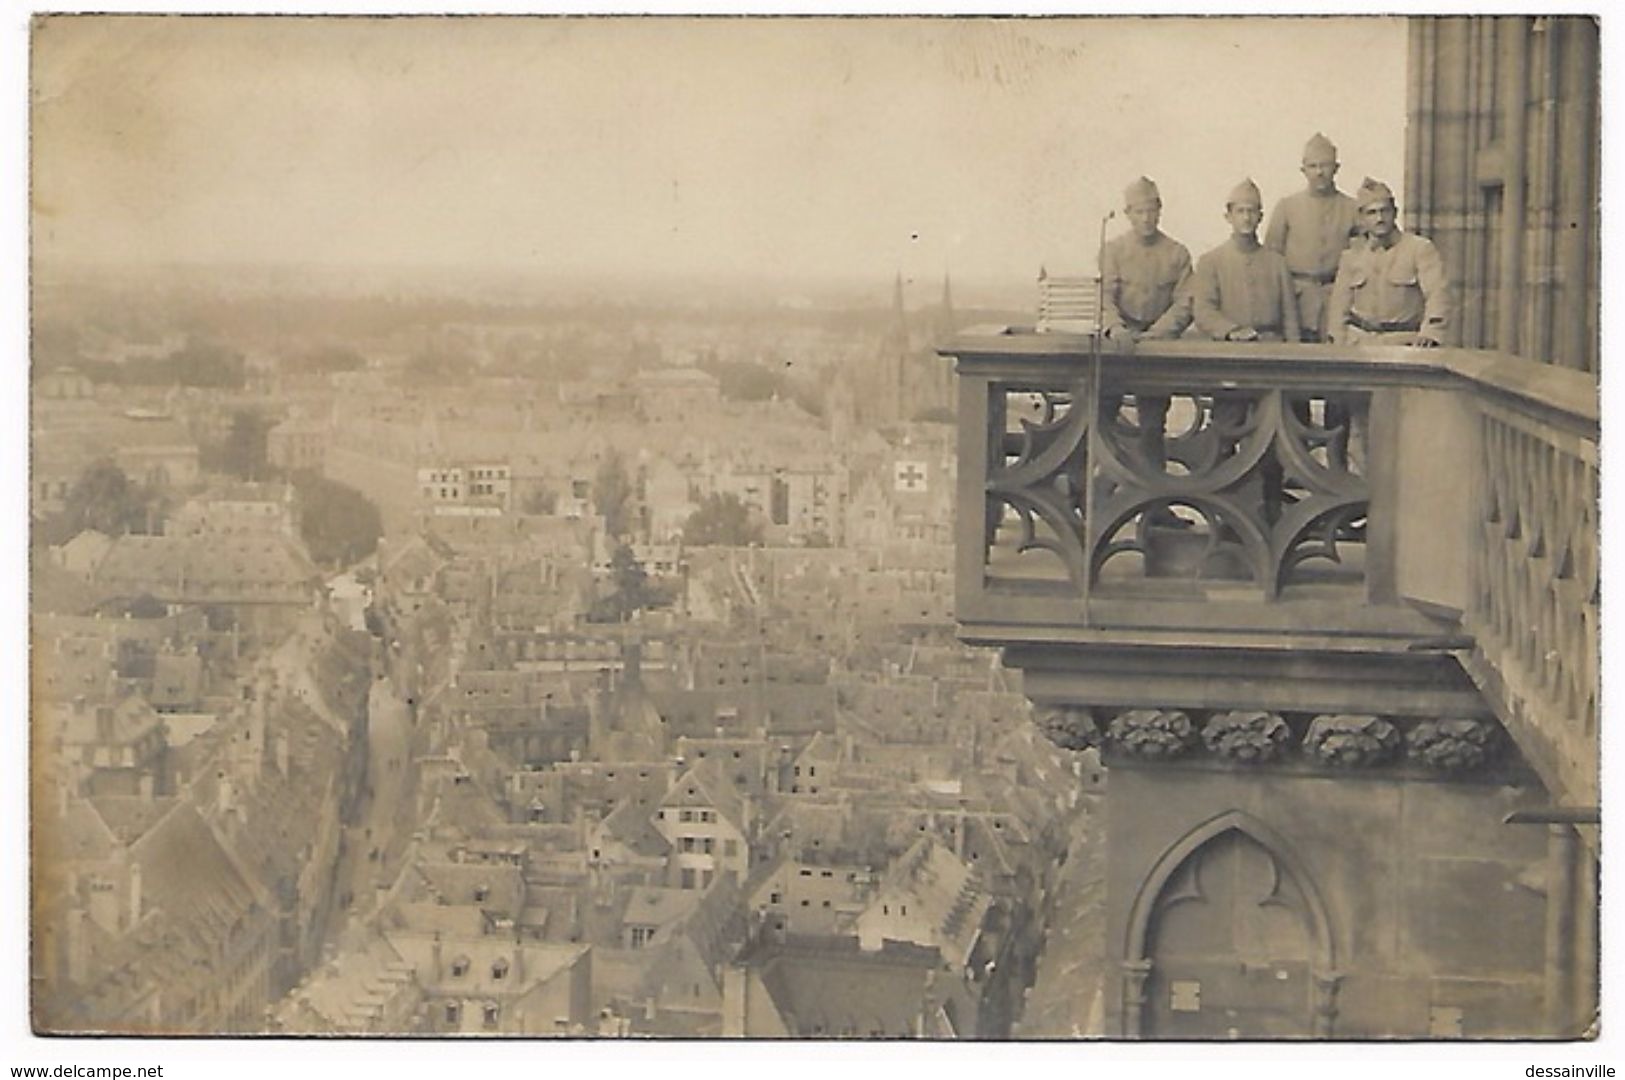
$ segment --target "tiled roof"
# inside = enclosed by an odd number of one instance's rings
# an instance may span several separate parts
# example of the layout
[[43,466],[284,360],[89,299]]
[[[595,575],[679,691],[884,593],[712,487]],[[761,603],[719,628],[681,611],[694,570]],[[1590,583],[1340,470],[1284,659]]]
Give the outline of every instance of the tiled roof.
[[672,786],[661,803],[667,807],[699,807],[715,809],[721,816],[743,832],[745,825],[741,795],[731,780],[725,773],[723,763],[715,759],[707,758],[690,767]]
[[95,705],[87,703],[82,707],[77,702],[66,704],[55,702],[39,710],[42,732],[61,737],[67,746],[108,745],[125,745],[144,737],[161,724],[162,720],[145,701],[132,695],[112,704]]
[[938,950],[893,942],[874,952],[859,951],[855,939],[829,938],[776,948],[754,964],[778,1012],[795,1037],[916,1037],[928,1001],[941,999],[936,984],[952,981],[945,973],[930,979],[943,965]]
[[38,812],[36,823],[37,866],[60,868],[69,863],[99,861],[110,858],[124,842],[102,814],[87,800],[71,796],[60,812]]
[[390,906],[384,919],[384,925],[391,928],[458,936],[477,937],[484,932],[486,921],[478,907],[421,901],[396,903]]
[[612,836],[637,855],[654,858],[664,856],[671,851],[670,842],[652,825],[653,808],[641,805],[633,798],[620,803],[613,812],[603,820],[602,827]]
[[638,885],[629,889],[621,918],[623,925],[663,928],[691,914],[700,904],[703,894],[696,890],[657,886]]
[[468,864],[440,861],[425,861],[418,864],[418,869],[428,883],[430,894],[440,903],[450,905],[470,905],[476,909],[504,914],[513,917],[518,915],[524,900],[524,880],[519,866]]
[[1116,978],[1115,965],[1108,959],[1106,947],[1104,846],[1098,821],[1079,814],[1073,829],[1067,857],[1054,884],[1052,913],[1038,959],[1036,977],[1020,1020],[1020,1035],[1033,1038],[1075,1038],[1105,1035],[1097,1006],[1108,978]]
[[108,830],[120,844],[127,845],[134,843],[176,807],[177,799],[173,797],[143,798],[139,796],[104,796],[91,797],[87,803],[104,821]]
[[376,1031],[384,1003],[398,994],[417,994],[411,967],[382,936],[367,931],[365,937],[348,936],[331,962],[315,970],[278,1005],[278,1019],[289,1032],[342,1033]]
[[206,537],[126,536],[118,538],[96,569],[92,580],[103,588],[131,595],[146,593],[173,600],[237,600],[290,603],[307,601],[320,578],[317,570],[295,541],[288,537],[232,534]]
[[65,632],[47,637],[42,633],[37,634],[34,655],[36,678],[34,693],[40,704],[68,705],[81,696],[89,703],[111,700],[116,692],[115,666],[116,650],[107,636]]
[[200,699],[202,684],[202,658],[195,653],[161,653],[155,657],[153,678],[148,696],[150,703],[156,707],[193,705]]
[[934,943],[957,965],[966,962],[990,902],[969,866],[928,835],[920,839],[884,871],[880,894],[873,904],[897,904],[899,896],[905,898],[934,930]]
[[104,590],[98,589],[76,574],[70,572],[46,558],[31,559],[29,586],[29,604],[32,614],[57,613],[75,615],[92,613],[106,598]]

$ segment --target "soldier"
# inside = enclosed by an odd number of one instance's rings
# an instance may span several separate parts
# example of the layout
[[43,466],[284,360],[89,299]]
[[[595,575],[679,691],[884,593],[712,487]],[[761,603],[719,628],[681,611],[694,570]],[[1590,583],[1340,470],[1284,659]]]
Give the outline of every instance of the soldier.
[[1155,183],[1142,176],[1125,189],[1125,213],[1132,230],[1110,242],[1102,249],[1102,322],[1105,333],[1115,341],[1130,342],[1143,338],[1169,339],[1178,337],[1190,323],[1187,289],[1192,265],[1188,249],[1159,230],[1162,203]]
[[1307,181],[1307,189],[1281,199],[1272,210],[1264,242],[1268,248],[1285,256],[1298,306],[1302,340],[1309,342],[1327,341],[1326,304],[1342,253],[1360,230],[1356,201],[1335,188],[1335,177],[1339,167],[1335,144],[1317,132],[1304,147],[1301,170]]
[[[1125,189],[1125,211],[1131,230],[1104,246],[1101,253],[1102,295],[1102,324],[1105,335],[1116,343],[1129,345],[1140,339],[1175,339],[1190,325],[1189,290],[1191,259],[1187,248],[1160,231],[1161,199],[1155,183],[1142,176]],[[1164,429],[1170,400],[1166,395],[1135,395],[1140,448],[1146,460],[1160,467],[1165,463]]]
[[[1193,301],[1196,326],[1205,335],[1218,341],[1300,341],[1300,322],[1291,280],[1284,256],[1260,245],[1256,233],[1262,217],[1262,195],[1249,178],[1234,188],[1226,201],[1226,217],[1232,228],[1232,238],[1200,257],[1194,276]],[[1272,452],[1261,463],[1262,489],[1266,519],[1273,523],[1281,514],[1283,473]],[[1238,424],[1247,407],[1243,400],[1216,393],[1213,404],[1215,421],[1227,426]]]
[[[1319,343],[1328,341],[1327,303],[1342,253],[1361,232],[1356,201],[1335,188],[1335,177],[1339,168],[1336,146],[1318,131],[1307,143],[1302,154],[1302,170],[1308,189],[1279,200],[1271,214],[1265,236],[1265,246],[1285,256],[1297,301],[1303,342]],[[1334,433],[1327,447],[1335,466],[1346,467],[1350,410],[1345,402],[1329,396],[1324,404],[1324,425]],[[1309,403],[1300,401],[1295,407],[1301,420],[1310,421]]]
[[1226,217],[1232,227],[1231,239],[1203,255],[1197,264],[1192,285],[1195,324],[1205,336],[1222,341],[1299,341],[1301,336],[1298,310],[1285,258],[1261,245],[1256,234],[1262,218],[1262,197],[1256,185],[1249,179],[1234,187],[1226,202]]
[[1334,340],[1344,344],[1376,343],[1436,348],[1444,343],[1450,320],[1448,283],[1442,258],[1431,240],[1398,230],[1394,196],[1388,185],[1368,178],[1363,181],[1356,198],[1366,238],[1343,254],[1329,302],[1328,325]]

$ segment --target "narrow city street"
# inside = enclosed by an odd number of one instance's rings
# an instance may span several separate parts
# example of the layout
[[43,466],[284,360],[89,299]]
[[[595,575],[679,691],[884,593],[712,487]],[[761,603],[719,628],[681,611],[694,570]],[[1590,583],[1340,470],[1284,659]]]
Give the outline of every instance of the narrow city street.
[[414,820],[407,802],[413,795],[409,772],[413,712],[395,688],[392,678],[386,675],[374,680],[369,693],[366,738],[366,767],[357,818],[345,828],[338,873],[342,916],[335,920],[330,937],[337,938],[351,918],[364,917],[375,907],[378,889],[393,882],[401,855],[410,839],[410,829],[401,826]]

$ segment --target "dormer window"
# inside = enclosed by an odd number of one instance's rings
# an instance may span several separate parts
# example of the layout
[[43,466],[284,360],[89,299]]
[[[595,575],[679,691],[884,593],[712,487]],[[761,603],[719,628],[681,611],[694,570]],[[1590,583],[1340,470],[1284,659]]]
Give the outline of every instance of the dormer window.
[[507,959],[503,957],[499,957],[492,963],[491,972],[491,976],[493,980],[501,980],[505,978],[509,970],[509,963]]
[[473,893],[473,898],[476,903],[484,902],[489,898],[490,892],[490,887],[486,884],[482,883],[475,886]]
[[451,967],[451,975],[455,978],[461,978],[467,976],[470,966],[470,959],[466,956],[459,956],[453,960]]
[[487,1002],[483,1008],[483,1027],[488,1030],[495,1030],[498,1026],[500,1013],[499,1004],[492,1002]]

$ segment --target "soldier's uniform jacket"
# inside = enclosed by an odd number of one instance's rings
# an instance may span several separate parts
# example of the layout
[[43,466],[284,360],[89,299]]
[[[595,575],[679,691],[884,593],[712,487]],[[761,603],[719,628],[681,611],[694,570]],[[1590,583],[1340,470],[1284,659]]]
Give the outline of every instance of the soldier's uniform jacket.
[[1449,290],[1443,259],[1431,240],[1408,233],[1400,233],[1394,245],[1384,249],[1371,241],[1357,243],[1343,254],[1329,304],[1328,327],[1335,339],[1345,342],[1374,333],[1414,333],[1423,331],[1441,343],[1450,323]]
[[1105,246],[1101,263],[1102,276],[1103,326],[1108,330],[1127,328],[1151,337],[1178,337],[1191,322],[1188,290],[1192,267],[1191,257],[1185,246],[1160,233],[1150,245],[1131,233],[1116,238]]
[[1351,197],[1335,190],[1323,197],[1304,190],[1281,199],[1272,210],[1264,239],[1265,246],[1283,255],[1294,278],[1306,278],[1328,284],[1333,281],[1342,253],[1358,233],[1359,223],[1357,204]]
[[1354,199],[1336,190],[1322,196],[1305,190],[1280,200],[1272,210],[1264,239],[1265,246],[1285,256],[1292,277],[1302,328],[1312,332],[1316,341],[1327,332],[1324,317],[1329,293],[1343,252],[1359,232],[1358,208]]
[[1246,327],[1257,331],[1264,339],[1299,341],[1300,329],[1298,310],[1284,257],[1262,246],[1246,251],[1237,248],[1234,241],[1228,241],[1201,256],[1195,271],[1192,286],[1194,317],[1198,329],[1205,337],[1224,341],[1230,332]]

